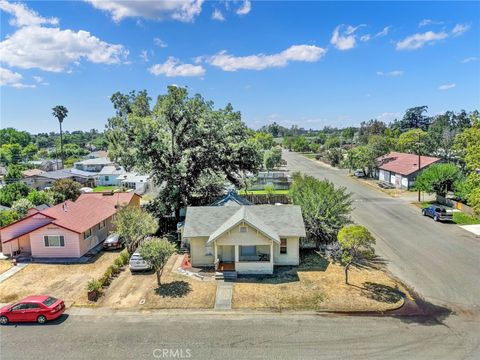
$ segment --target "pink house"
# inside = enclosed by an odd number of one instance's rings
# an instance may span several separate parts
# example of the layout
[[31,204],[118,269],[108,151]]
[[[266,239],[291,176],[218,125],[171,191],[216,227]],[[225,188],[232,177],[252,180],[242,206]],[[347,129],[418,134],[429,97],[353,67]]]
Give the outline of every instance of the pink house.
[[114,194],[108,193],[91,195],[83,194],[75,202],[67,201],[50,208],[40,211],[31,208],[25,218],[4,227],[0,229],[0,237],[2,245],[2,250],[5,255],[15,256],[21,253],[39,258],[76,258],[80,257],[105,240],[112,228],[112,220],[117,210],[118,205],[129,205],[138,206],[139,196],[133,193],[118,193]]

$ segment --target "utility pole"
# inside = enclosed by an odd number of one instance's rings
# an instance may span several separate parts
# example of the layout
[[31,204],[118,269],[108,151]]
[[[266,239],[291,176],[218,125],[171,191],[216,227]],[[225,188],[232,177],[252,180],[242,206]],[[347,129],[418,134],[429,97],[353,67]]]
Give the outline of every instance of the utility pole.
[[[418,150],[417,148],[418,156],[418,166],[417,179],[420,174],[421,164],[421,155],[420,153],[421,149],[420,136],[420,132],[418,132]],[[421,192],[419,188],[418,190],[418,202],[422,201],[421,200]]]

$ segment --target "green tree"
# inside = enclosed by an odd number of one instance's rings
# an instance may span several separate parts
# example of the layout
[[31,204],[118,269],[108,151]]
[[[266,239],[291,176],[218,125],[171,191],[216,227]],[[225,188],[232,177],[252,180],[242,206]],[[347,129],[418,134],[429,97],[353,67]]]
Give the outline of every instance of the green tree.
[[20,219],[20,217],[15,211],[11,210],[2,210],[4,211],[0,211],[0,227],[2,227],[10,224]]
[[22,148],[20,144],[14,143],[8,144],[2,144],[2,145],[0,149],[0,160],[3,164],[7,165],[12,164],[17,164],[21,162],[22,162],[23,158],[22,157]]
[[34,207],[34,205],[28,199],[24,198],[17,200],[12,204],[11,210],[15,211],[18,215],[22,218],[26,216],[28,210]]
[[435,193],[438,195],[445,197],[448,192],[454,190],[454,184],[462,178],[462,174],[459,168],[455,165],[451,163],[447,163],[443,164],[434,164],[429,167],[420,173],[415,182],[416,189],[430,193]]
[[7,168],[7,172],[4,177],[4,180],[6,184],[10,184],[16,182],[17,182],[22,179],[23,175],[20,167],[16,165],[11,165]]
[[[149,209],[157,215],[162,216],[174,212],[178,219],[181,208],[190,203],[197,192],[202,177],[207,173],[222,174],[226,179],[234,184],[239,185],[242,172],[247,171],[255,172],[260,168],[262,160],[259,147],[251,137],[250,132],[241,119],[240,113],[233,111],[232,105],[227,105],[225,109],[214,110],[212,102],[207,102],[199,95],[190,98],[185,88],[169,86],[167,95],[159,95],[153,111],[149,110],[147,94],[135,96],[133,100],[127,96],[119,94],[113,99],[117,115],[108,121],[107,132],[112,157],[125,167],[134,166],[152,175],[157,185],[163,185],[158,195],[149,205]],[[143,99],[140,106],[135,106],[139,97]]]
[[265,151],[264,156],[264,167],[269,171],[281,166],[282,162],[282,151],[280,147],[276,147],[272,149]]
[[343,187],[335,188],[334,184],[327,180],[319,180],[309,176],[298,173],[293,173],[293,183],[290,190],[290,194],[293,203],[301,207],[309,240],[315,241],[318,245],[335,240],[338,232],[341,228],[350,222],[349,215],[352,209],[352,202],[350,194]]
[[418,154],[419,149],[422,156],[427,154],[427,138],[428,136],[426,132],[420,129],[413,129],[406,132],[402,133],[398,139],[397,145],[399,150],[403,152]]
[[140,245],[139,252],[142,258],[151,265],[156,273],[158,286],[161,286],[161,277],[165,266],[169,258],[175,253],[176,249],[175,245],[171,243],[166,239],[152,238]]
[[60,179],[55,181],[53,185],[51,190],[53,194],[54,199],[57,204],[68,200],[75,201],[79,197],[81,193],[80,188],[81,190],[81,185],[77,182],[70,179]]
[[32,160],[35,156],[38,151],[38,149],[36,145],[32,143],[30,143],[22,149],[21,154],[22,158],[27,161]]
[[275,143],[274,138],[271,134],[262,132],[256,132],[254,137],[254,141],[255,141],[259,144],[262,149],[267,150],[268,150],[275,146]]
[[36,206],[44,204],[51,205],[53,205],[55,202],[52,192],[33,190],[28,194],[27,198],[32,204]]
[[31,190],[28,186],[20,182],[15,182],[17,183],[8,184],[1,188],[0,189],[0,205],[5,205],[3,206],[11,207],[14,202],[19,199],[24,198],[28,195]]
[[60,151],[61,155],[62,169],[63,167],[64,156],[63,149],[63,137],[62,124],[64,120],[67,116],[68,114],[68,110],[65,106],[59,105],[58,105],[53,108],[52,109],[52,115],[58,120],[60,129]]
[[124,206],[118,211],[113,222],[115,228],[115,232],[125,239],[126,246],[129,253],[132,254],[137,247],[139,242],[147,236],[155,233],[158,227],[157,221],[155,219],[151,214],[144,211],[137,207],[131,206]]
[[28,145],[31,141],[31,136],[28,132],[24,131],[19,131],[13,128],[3,128],[5,129],[0,129],[0,144],[17,144],[21,147],[24,147]]
[[424,105],[425,106],[420,106],[407,109],[402,119],[394,125],[399,128],[400,132],[405,132],[414,129],[420,129],[427,132],[429,126],[431,122],[430,118],[424,115],[428,110],[428,106]]
[[369,264],[367,263],[374,258],[375,254],[374,246],[375,242],[375,239],[365,226],[351,224],[353,225],[348,225],[342,228],[338,233],[337,239],[342,251],[342,256],[341,261],[344,266],[345,272],[345,284],[349,284],[348,279],[348,270],[352,265],[361,267]]

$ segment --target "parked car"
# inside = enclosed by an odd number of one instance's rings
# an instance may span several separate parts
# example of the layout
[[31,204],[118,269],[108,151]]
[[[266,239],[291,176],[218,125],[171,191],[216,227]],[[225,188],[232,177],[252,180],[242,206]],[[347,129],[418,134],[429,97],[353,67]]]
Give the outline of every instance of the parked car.
[[103,245],[103,249],[106,250],[110,250],[122,248],[124,247],[124,239],[118,234],[110,234],[104,242]]
[[358,178],[364,178],[365,176],[365,174],[363,170],[357,170],[354,172],[354,176]]
[[131,257],[129,263],[129,267],[131,272],[140,271],[147,271],[152,269],[152,266],[144,260],[138,252],[135,252]]
[[443,207],[431,205],[427,207],[422,209],[422,213],[424,216],[428,216],[432,218],[436,221],[452,221],[453,219],[453,213],[449,211],[448,211]]
[[18,302],[0,308],[0,324],[5,325],[11,322],[36,322],[40,324],[43,324],[50,320],[56,319],[62,315],[65,309],[64,301],[50,296],[42,295],[44,296],[29,296]]

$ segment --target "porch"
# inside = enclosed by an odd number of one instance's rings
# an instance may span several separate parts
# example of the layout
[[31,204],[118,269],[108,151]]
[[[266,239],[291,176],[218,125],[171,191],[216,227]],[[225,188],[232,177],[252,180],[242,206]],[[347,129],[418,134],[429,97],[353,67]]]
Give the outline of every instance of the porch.
[[215,268],[217,272],[235,271],[241,274],[269,274],[273,273],[273,243],[269,245],[219,245],[215,242],[214,248]]

